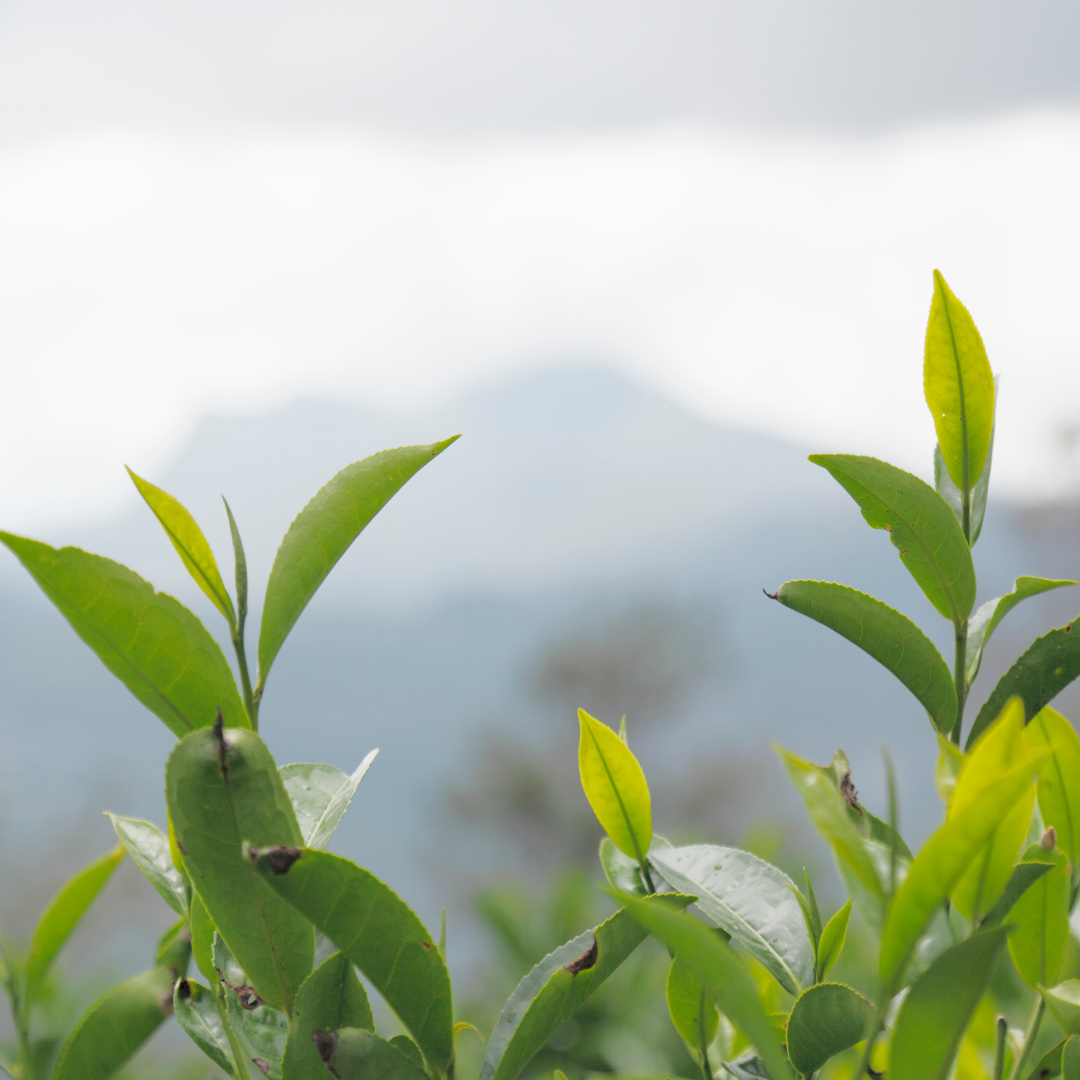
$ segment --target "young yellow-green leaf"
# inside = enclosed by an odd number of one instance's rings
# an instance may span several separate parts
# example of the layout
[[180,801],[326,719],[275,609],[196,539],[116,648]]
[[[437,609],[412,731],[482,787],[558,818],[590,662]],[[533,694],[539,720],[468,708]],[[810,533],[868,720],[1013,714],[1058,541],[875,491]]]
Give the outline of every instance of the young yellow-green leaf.
[[811,455],[810,461],[827,469],[858,503],[864,518],[871,527],[888,531],[903,563],[932,604],[944,617],[957,624],[965,620],[975,603],[976,583],[970,548],[952,511],[939,494],[917,477],[876,459],[851,455]]
[[697,919],[653,901],[627,898],[627,910],[655,937],[671,951],[682,958],[700,982],[709,987],[714,1000],[722,1012],[742,1030],[756,1048],[773,1080],[792,1080],[792,1072],[786,1056],[777,1039],[775,1028],[760,999],[753,978],[730,948],[716,934]]
[[1016,971],[1031,989],[1053,985],[1058,978],[1069,937],[1069,909],[1070,891],[1068,859],[1061,851],[1046,852],[1036,845],[1024,853],[1023,862],[1053,863],[1053,868],[1034,883],[1021,895],[1006,917],[1007,922],[1014,925],[1009,938],[1009,949]]
[[719,1025],[719,1013],[711,994],[685,963],[676,956],[670,967],[666,984],[666,995],[670,1016],[678,1033],[693,1051],[699,1054],[710,1046],[716,1035]]
[[230,1044],[212,991],[191,979],[181,979],[176,983],[173,999],[174,1012],[181,1026],[198,1048],[229,1076],[236,1077],[236,1072],[232,1064]]
[[[214,925],[263,1000],[271,1006],[290,1012],[297,991],[312,969],[315,935],[310,923],[264,885],[257,872],[241,857],[244,840],[267,845],[301,843],[294,812],[270,753],[257,735],[244,729],[215,729],[191,733],[172,752],[166,770],[166,792],[169,814],[191,880]],[[196,954],[201,967],[200,947]]]
[[964,760],[964,752],[944,736],[939,734],[938,738],[939,750],[939,757],[935,772],[935,782],[939,796],[947,808],[950,804]]
[[312,1037],[315,1032],[327,1034],[344,1027],[374,1031],[374,1022],[366,993],[348,959],[340,952],[332,955],[313,971],[300,990],[290,1025],[282,1067],[283,1075],[290,1080],[326,1080],[327,1071]]
[[588,800],[599,822],[617,847],[625,854],[642,864],[649,849],[652,836],[651,802],[648,787],[642,768],[628,747],[614,731],[579,708],[578,714],[580,726],[579,765],[582,784]]
[[865,1038],[873,1008],[868,1001],[851,988],[839,983],[820,983],[803,992],[793,1006],[787,1025],[787,1046],[789,1061],[801,1076],[810,1076],[823,1066],[829,1059]]
[[952,292],[939,271],[934,271],[934,292],[926,334],[924,361],[924,390],[927,403],[933,417],[943,458],[953,482],[962,490],[971,490],[982,473],[991,444],[995,410],[995,384],[981,337],[968,311]]
[[1037,639],[1001,678],[977,715],[968,737],[966,746],[970,748],[985,728],[999,713],[1008,699],[1016,695],[1023,700],[1026,718],[1030,720],[1080,674],[1080,618],[1066,626],[1055,629]]
[[13,552],[80,637],[129,691],[179,737],[212,724],[219,706],[229,726],[250,726],[227,662],[218,645],[194,615],[170,596],[155,592],[152,586],[124,566],[74,548],[54,549],[45,544],[0,532],[0,540]]
[[944,1080],[948,1076],[961,1041],[984,994],[1006,941],[1008,927],[978,933],[941,954],[915,982],[904,1001],[896,1021],[890,1052],[889,1080]]
[[[969,509],[970,546],[974,547],[980,535],[984,519],[992,464],[994,435],[992,431],[990,446],[982,472],[971,491]],[[939,446],[936,445],[934,453],[934,483],[935,489],[949,505],[962,527],[964,512],[964,502],[963,493],[953,482],[950,476]],[[995,397],[998,384],[995,380]]]
[[118,844],[112,851],[90,864],[74,876],[60,889],[41,916],[34,930],[24,967],[26,984],[30,992],[43,979],[75,928],[110,878],[125,855],[124,846]]
[[801,759],[778,747],[777,751],[794,786],[803,799],[813,824],[831,849],[839,871],[849,893],[862,915],[873,928],[880,929],[887,895],[880,874],[860,831],[852,822],[834,781],[825,769]]
[[935,728],[946,735],[954,726],[957,713],[957,697],[951,673],[936,647],[910,619],[878,600],[849,587],[829,582],[800,580],[785,582],[777,592],[776,598],[780,603],[813,619],[833,630],[862,649],[894,674],[925,708]]
[[1054,748],[1050,758],[1040,771],[1037,789],[1039,807],[1045,824],[1054,828],[1056,832],[1057,845],[1074,863],[1080,860],[1080,740],[1070,722],[1058,712],[1048,706],[1040,710],[1032,719],[1025,730],[1028,743],[1032,750]]
[[1045,579],[1037,577],[1022,576],[1015,579],[1013,591],[982,604],[969,620],[967,644],[966,679],[969,686],[977,675],[985,646],[993,633],[1004,617],[1023,600],[1050,590],[1078,584],[1072,580]]
[[842,952],[846,941],[846,935],[852,904],[850,899],[834,914],[822,931],[817,957],[815,981],[820,982],[826,978]]
[[1042,989],[1042,995],[1051,1014],[1065,1033],[1074,1035],[1080,1033],[1080,979],[1072,978],[1048,989]]
[[371,1032],[363,1029],[345,1027],[319,1043],[327,1052],[324,1075],[331,1075],[342,1080],[429,1080],[427,1074],[400,1047],[382,1039]]
[[381,993],[418,1043],[431,1067],[444,1072],[453,1058],[453,1012],[449,974],[433,938],[411,909],[376,877],[347,860],[316,850],[290,846],[266,849],[251,848],[248,853],[251,865],[267,885],[328,937]]
[[348,466],[335,475],[310,501],[291,524],[276,555],[267,586],[259,640],[259,688],[264,687],[272,663],[299,616],[334,566],[373,518],[413,475],[455,441],[456,436],[438,443],[385,451]]
[[305,844],[309,847],[324,850],[349,806],[359,785],[378,753],[377,749],[368,753],[353,774],[349,775],[329,765],[306,763],[289,764],[280,769],[283,782],[292,802]]
[[140,494],[154,513],[184,565],[199,587],[226,619],[231,629],[235,627],[236,618],[232,602],[222,580],[212,551],[201,529],[184,506],[171,495],[138,476],[128,467],[128,472]]
[[52,1076],[54,1080],[110,1080],[151,1037],[172,1012],[173,972],[162,966],[126,980],[113,988],[91,1005],[66,1040],[60,1051]]
[[105,812],[120,840],[140,870],[167,903],[180,915],[186,917],[188,905],[186,887],[182,876],[173,864],[167,838],[153,823]]

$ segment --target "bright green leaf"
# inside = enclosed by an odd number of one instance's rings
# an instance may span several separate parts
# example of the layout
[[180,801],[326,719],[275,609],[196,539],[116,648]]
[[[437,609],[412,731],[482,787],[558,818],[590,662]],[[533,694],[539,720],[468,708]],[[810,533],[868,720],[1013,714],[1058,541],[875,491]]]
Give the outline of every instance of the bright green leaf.
[[1040,772],[1037,788],[1039,807],[1045,824],[1054,827],[1059,848],[1075,862],[1080,860],[1080,740],[1070,722],[1058,712],[1048,706],[1040,710],[1031,720],[1026,729],[1029,746],[1033,749],[1053,749],[1051,756]]
[[967,739],[967,748],[971,747],[985,728],[999,713],[1008,699],[1016,695],[1023,700],[1026,719],[1031,719],[1080,674],[1080,631],[1080,618],[1065,627],[1055,629],[1037,639],[1001,678],[977,715]]
[[1007,922],[1014,925],[1009,938],[1009,950],[1018,974],[1030,988],[1053,985],[1060,971],[1069,937],[1069,911],[1070,891],[1068,859],[1061,851],[1045,852],[1037,845],[1024,853],[1023,862],[1053,863],[1053,868],[1030,886],[1018,899],[1006,917]]
[[851,909],[850,898],[832,917],[822,932],[818,953],[815,975],[815,980],[819,982],[825,979],[843,951]]
[[1080,979],[1072,978],[1048,989],[1041,991],[1047,1007],[1063,1031],[1068,1034],[1080,1034]]
[[431,1066],[444,1072],[453,1057],[453,1014],[449,974],[433,938],[408,906],[377,878],[349,861],[320,851],[290,847],[266,850],[251,849],[249,855],[263,881],[321,931],[362,972],[389,1003],[420,1046]]
[[625,854],[643,863],[652,837],[651,804],[648,787],[642,768],[628,747],[614,731],[579,708],[578,712],[580,725],[579,766],[583,788],[597,819],[618,848]]
[[327,1070],[312,1038],[313,1031],[328,1034],[343,1027],[358,1028],[374,1031],[374,1022],[366,993],[348,959],[340,952],[332,955],[315,969],[300,989],[289,1029],[282,1070],[287,1080],[326,1080]]
[[1076,585],[1077,581],[1050,579],[1027,576],[1022,576],[1015,579],[1013,591],[982,604],[969,620],[967,644],[966,679],[969,686],[977,675],[986,644],[1004,617],[1023,600],[1053,589]]
[[[424,1070],[424,1062],[422,1053],[414,1041],[408,1035],[400,1034],[388,1039],[389,1044],[397,1049],[420,1070]],[[455,1024],[455,1037],[459,1025]]]
[[1005,944],[1008,927],[999,928],[981,932],[943,952],[913,984],[897,1017],[890,1051],[889,1080],[946,1080],[961,1041],[988,986],[995,966]]
[[1014,867],[1008,883],[998,900],[982,921],[981,925],[982,929],[990,929],[1001,924],[1020,896],[1041,877],[1052,869],[1052,865],[1043,863],[1021,863]]
[[957,699],[951,672],[936,647],[911,620],[880,601],[849,587],[829,582],[799,580],[786,582],[775,595],[782,604],[807,616],[830,628],[862,649],[894,674],[925,708],[936,729],[944,733],[951,731],[957,716]]
[[932,604],[945,617],[957,625],[969,615],[975,600],[976,582],[969,546],[951,509],[938,493],[918,478],[877,459],[852,455],[811,455],[810,461],[827,469],[858,503],[865,519],[873,528],[886,529],[904,564]]
[[212,992],[194,980],[182,979],[176,984],[173,1000],[174,1012],[181,1026],[196,1045],[220,1068],[230,1076],[236,1076],[231,1061],[230,1045]]
[[230,527],[230,531],[234,552],[234,572],[237,597],[237,626],[241,636],[248,609],[248,576],[246,556],[239,530],[229,504],[223,497],[223,502],[225,506]]
[[219,646],[193,614],[171,597],[154,591],[152,586],[122,565],[75,548],[54,549],[41,543],[0,532],[0,540],[14,553],[82,639],[134,696],[180,737],[194,730],[212,725],[219,706],[229,726],[249,726],[233,677]]
[[167,968],[159,967],[119,983],[91,1005],[63,1044],[53,1072],[53,1080],[107,1080],[120,1070],[151,1037],[172,1012],[173,973]]
[[685,963],[676,956],[670,967],[666,984],[666,997],[671,1019],[679,1034],[695,1053],[701,1053],[702,1049],[710,1046],[716,1035],[719,1025],[719,1014],[711,994]]
[[186,890],[183,878],[173,863],[167,837],[152,823],[106,812],[120,840],[140,870],[168,904],[181,916],[186,916],[188,903]]
[[950,804],[964,759],[963,751],[946,737],[938,734],[939,757],[935,772],[935,781],[939,796],[946,807]]
[[995,412],[995,384],[981,337],[968,311],[952,292],[939,272],[934,271],[934,294],[927,328],[924,358],[924,389],[927,403],[933,417],[939,446],[950,476],[957,488],[970,491],[982,474],[991,445]]
[[378,753],[378,749],[370,751],[351,776],[329,765],[304,763],[292,764],[282,767],[280,771],[285,788],[292,802],[305,845],[311,848],[325,850],[337,826],[349,807],[359,785]]
[[821,983],[807,989],[797,1000],[791,1011],[787,1026],[787,1051],[792,1065],[799,1074],[808,1076],[820,1069],[830,1058],[865,1038],[873,1008],[863,997],[847,986],[836,983]]
[[792,1080],[792,1073],[786,1057],[777,1039],[773,1024],[761,1003],[754,980],[732,950],[712,931],[695,918],[647,900],[627,899],[627,908],[649,932],[685,961],[699,980],[710,987],[719,1009],[742,1030],[756,1048],[774,1080]]
[[363,1029],[353,1028],[344,1028],[327,1038],[322,1044],[330,1050],[327,1060],[330,1073],[341,1080],[428,1080],[427,1074],[396,1046]]
[[231,629],[235,626],[236,618],[232,602],[222,580],[212,551],[201,529],[184,506],[172,496],[137,475],[128,467],[128,472],[138,490],[159,521],[186,568],[199,587],[226,619]]
[[1062,1051],[1061,1072],[1063,1080],[1080,1080],[1080,1039],[1072,1037],[1065,1044]]
[[110,878],[125,855],[124,846],[118,845],[112,851],[87,866],[67,882],[59,891],[39,919],[32,936],[24,967],[26,985],[31,991],[45,976],[77,925]]
[[195,732],[181,741],[170,756],[166,771],[166,794],[170,817],[191,880],[216,928],[263,1000],[290,1013],[297,989],[311,971],[314,952],[314,934],[311,925],[290,906],[269,890],[241,854],[244,840],[268,846],[300,843],[301,837],[291,804],[271,755],[257,735],[244,729],[217,729]]
[[796,995],[814,982],[814,949],[790,879],[779,869],[745,851],[708,844],[699,844],[651,853],[651,861],[676,892],[696,896],[699,909],[765,966],[788,992]]
[[271,665],[291,629],[323,581],[363,529],[411,477],[456,440],[456,436],[438,443],[384,451],[346,467],[333,477],[304,508],[290,526],[275,557],[267,587],[259,641],[259,687],[264,687]]

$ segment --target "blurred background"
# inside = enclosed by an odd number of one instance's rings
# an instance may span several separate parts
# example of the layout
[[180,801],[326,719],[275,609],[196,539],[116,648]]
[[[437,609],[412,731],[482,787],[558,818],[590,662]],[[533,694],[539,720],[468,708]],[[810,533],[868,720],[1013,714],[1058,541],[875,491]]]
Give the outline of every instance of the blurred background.
[[[7,0],[0,4],[0,526],[56,544],[73,543],[122,561],[223,630],[123,473],[124,463],[185,501],[227,563],[226,494],[248,545],[256,602],[282,533],[309,497],[343,465],[387,446],[464,436],[399,495],[358,541],[297,625],[267,686],[262,731],[279,761],[324,760],[350,771],[372,746],[382,749],[334,843],[387,881],[432,925],[445,905],[460,1010],[486,1026],[511,985],[541,955],[609,910],[595,889],[597,832],[576,777],[576,707],[627,728],[653,786],[658,832],[746,846],[796,873],[808,866],[832,902],[831,867],[788,794],[770,742],[823,762],[843,746],[864,804],[883,811],[882,743],[896,761],[906,839],[919,842],[940,817],[930,773],[937,748],[925,715],[896,681],[837,637],[762,597],[788,577],[839,579],[891,602],[949,645],[947,629],[845,494],[804,458],[810,450],[873,453],[930,479],[934,431],[921,394],[922,340],[936,266],[975,315],[1001,385],[990,511],[976,554],[981,601],[1007,591],[1017,573],[1080,576],[1080,202],[1080,10],[1062,0],[802,3],[400,0],[396,3]],[[5,551],[0,561],[0,924],[17,939],[64,877],[113,842],[102,808],[164,823],[161,768],[173,738],[99,665]],[[536,1067],[643,1073],[691,1069],[662,1010],[637,1016],[633,986],[663,977],[662,959],[645,954]],[[112,979],[141,969],[169,913],[128,865],[79,932],[54,1004],[58,1024]],[[1018,609],[990,645],[973,706],[1032,635],[1075,616],[1078,600],[1065,589]],[[167,1033],[133,1066],[133,1075],[202,1075]]]

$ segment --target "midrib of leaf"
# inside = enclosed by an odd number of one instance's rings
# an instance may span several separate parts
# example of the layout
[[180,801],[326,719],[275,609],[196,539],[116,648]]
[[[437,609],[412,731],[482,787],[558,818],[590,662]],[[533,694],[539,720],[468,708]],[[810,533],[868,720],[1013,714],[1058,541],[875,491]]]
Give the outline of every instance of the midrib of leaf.
[[192,555],[188,547],[182,543],[174,532],[155,511],[155,515],[173,544],[182,554],[185,563],[190,569],[194,569],[198,575],[207,586],[228,620],[232,629],[235,616],[230,618],[225,609],[232,609],[231,599],[227,597],[223,598],[213,583]]
[[962,493],[964,518],[963,529],[966,540],[970,529],[970,467],[965,395],[959,350],[946,294],[943,289],[943,308],[951,340],[956,369],[960,404],[962,443]]
[[644,859],[636,834],[616,783],[608,766],[606,758],[590,728],[589,733],[602,764],[623,816],[625,824],[633,842],[636,855],[639,863],[643,863]]

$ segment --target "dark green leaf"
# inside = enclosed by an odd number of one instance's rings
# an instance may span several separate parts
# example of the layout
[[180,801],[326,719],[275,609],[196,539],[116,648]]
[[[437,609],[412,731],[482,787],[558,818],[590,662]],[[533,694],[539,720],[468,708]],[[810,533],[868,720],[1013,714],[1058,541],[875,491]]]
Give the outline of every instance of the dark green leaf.
[[876,459],[851,455],[811,455],[809,460],[827,469],[858,503],[865,519],[873,528],[886,529],[904,564],[935,608],[955,625],[961,623],[971,611],[976,596],[976,580],[969,546],[953,512],[939,494],[917,477]]
[[1031,989],[1052,985],[1057,981],[1070,935],[1069,920],[1070,894],[1068,858],[1060,851],[1045,852],[1037,844],[1024,853],[1023,862],[1053,863],[1051,870],[1031,884],[1019,897],[1006,916],[1006,921],[1014,925],[1008,941],[1010,954],[1018,973]]
[[111,852],[90,864],[68,881],[55,896],[41,916],[34,930],[24,967],[26,985],[30,991],[44,978],[75,928],[110,878],[124,856],[125,848],[118,844]]
[[107,1080],[122,1068],[149,1039],[172,1011],[173,973],[169,968],[160,967],[124,981],[101,997],[87,1010],[63,1045],[53,1073],[53,1080]]
[[[1040,1059],[1028,1075],[1026,1080],[1051,1080],[1062,1075],[1062,1056],[1067,1040],[1061,1040],[1049,1049]],[[1078,1072],[1073,1080],[1080,1080],[1080,1072]]]
[[841,954],[845,944],[847,930],[851,909],[850,898],[832,917],[822,932],[815,972],[817,982],[825,979]]
[[1080,618],[1062,628],[1058,628],[1037,639],[1001,678],[979,712],[967,738],[966,747],[970,749],[983,731],[998,715],[1009,698],[1017,696],[1023,700],[1026,720],[1030,720],[1062,690],[1080,674]]
[[[647,936],[647,931],[625,908],[594,929],[582,933],[544,958],[523,978],[504,1006],[490,1038],[479,1080],[513,1080],[525,1070],[534,1056],[605,980],[616,970]],[[654,906],[683,907],[692,902],[691,898],[667,894],[639,901],[651,910]]]
[[934,645],[913,622],[881,601],[843,585],[814,581],[790,581],[781,586],[775,597],[783,604],[825,625],[858,646],[893,673],[924,707],[936,729],[944,733],[951,731],[957,715],[957,697],[949,668]]
[[153,824],[142,820],[106,813],[122,843],[140,870],[174,911],[185,917],[187,913],[187,894],[183,878],[174,865],[169,849],[168,838]]
[[212,992],[194,980],[184,978],[176,984],[173,1000],[175,1014],[181,1026],[196,1045],[219,1067],[230,1076],[236,1075],[231,1062],[231,1053],[228,1039]]
[[671,1019],[679,1034],[696,1054],[711,1045],[719,1027],[719,1014],[708,988],[704,986],[687,965],[676,957],[672,962],[666,984],[666,998]]
[[426,1073],[414,1063],[397,1047],[366,1030],[353,1028],[343,1028],[332,1036],[332,1048],[328,1062],[332,1075],[343,1080],[428,1080]]
[[257,735],[242,729],[216,729],[194,732],[179,743],[170,756],[166,771],[166,794],[170,817],[189,875],[215,927],[263,1000],[290,1013],[297,989],[312,970],[315,934],[309,922],[271,891],[242,856],[242,842],[299,845],[300,835],[293,810],[271,755]]
[[353,774],[349,775],[329,765],[301,763],[287,765],[280,770],[283,782],[294,808],[304,842],[308,847],[325,850],[337,826],[347,810],[359,785],[378,753],[376,748],[365,757]]
[[213,950],[215,966],[221,981],[229,1021],[248,1060],[257,1064],[263,1074],[273,1080],[281,1080],[283,1057],[290,1023],[284,1013],[265,1004],[255,996],[246,976],[225,945],[219,934],[215,934]]
[[1074,1036],[1065,1043],[1062,1053],[1061,1070],[1063,1080],[1080,1080],[1080,1039]]
[[1021,863],[1015,867],[1001,896],[983,920],[980,927],[988,930],[1000,925],[1021,895],[1040,878],[1052,869],[1052,863]]
[[191,902],[190,921],[193,957],[199,970],[207,980],[213,984],[217,977],[213,964],[212,949],[215,927],[198,893],[193,893]]
[[323,487],[293,521],[277,553],[268,582],[259,641],[259,688],[265,686],[267,676],[280,647],[317,589],[363,529],[409,479],[455,440],[457,436],[428,446],[414,446],[381,452],[344,468]]
[[343,954],[335,953],[316,968],[300,989],[289,1030],[282,1069],[285,1080],[326,1080],[327,1071],[312,1037],[313,1032],[328,1034],[343,1027],[358,1028],[374,1031],[374,1024],[367,996],[351,964]]
[[700,844],[654,852],[649,858],[675,891],[698,897],[697,904],[700,910],[763,964],[789,993],[796,994],[814,982],[814,951],[800,907],[792,891],[793,884],[783,872],[748,852],[714,845]]
[[112,561],[70,547],[57,550],[47,545],[0,532],[0,540],[15,554],[82,639],[134,696],[180,737],[196,729],[211,726],[219,706],[229,726],[249,726],[231,671],[218,645],[194,615],[170,596],[155,592],[152,586],[128,569]]
[[453,1057],[453,1017],[450,978],[433,938],[408,906],[377,878],[347,860],[313,849],[290,848],[283,850],[249,852],[263,881],[327,936],[382,994],[419,1044],[431,1066],[444,1072]]
[[423,1055],[414,1041],[405,1034],[400,1034],[392,1037],[388,1040],[389,1044],[397,1049],[419,1069],[423,1072],[424,1066]]
[[787,1025],[787,1046],[789,1059],[797,1072],[808,1077],[831,1058],[865,1038],[872,1012],[871,1004],[849,987],[838,983],[821,983],[807,989],[794,1004]]

